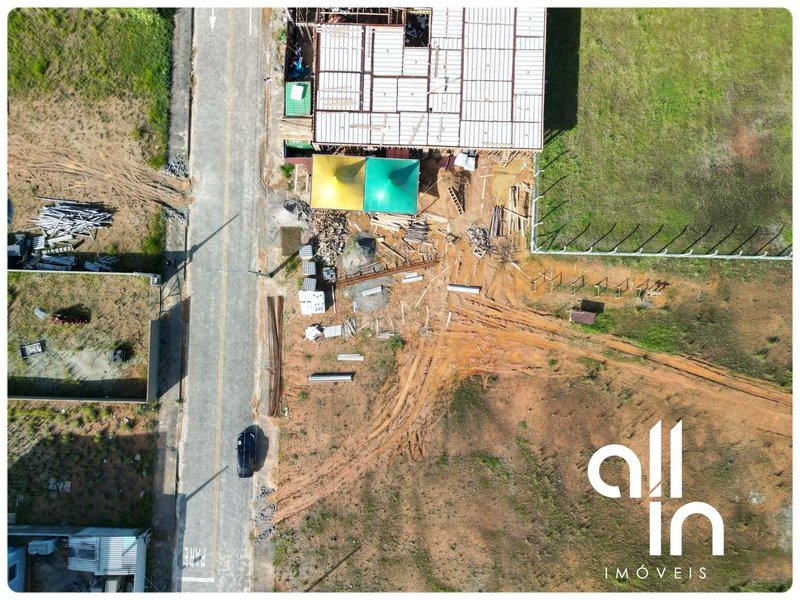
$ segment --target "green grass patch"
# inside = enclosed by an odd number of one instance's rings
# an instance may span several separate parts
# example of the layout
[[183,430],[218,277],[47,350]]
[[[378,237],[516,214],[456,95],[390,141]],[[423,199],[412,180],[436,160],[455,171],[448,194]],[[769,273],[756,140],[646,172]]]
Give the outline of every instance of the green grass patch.
[[398,335],[394,335],[388,340],[388,344],[392,349],[397,350],[401,349],[405,346],[405,342],[403,338]]
[[430,591],[439,592],[450,592],[457,591],[437,578],[434,572],[432,560],[428,551],[422,547],[413,552],[412,557],[415,565],[425,581],[426,585]]
[[[765,352],[749,354],[744,350],[737,336],[732,316],[724,309],[711,302],[680,304],[663,309],[609,308],[598,319],[602,318],[601,330],[629,339],[647,351],[699,356],[713,363],[756,378],[765,379],[784,387],[791,387],[792,377],[791,364],[771,360]],[[770,347],[780,341],[770,342],[770,338],[765,338],[765,346]]]
[[462,424],[467,420],[469,416],[478,413],[487,413],[488,409],[487,405],[488,387],[481,377],[477,376],[472,376],[462,380],[454,385],[449,391],[450,399],[450,403],[448,411],[448,415],[453,418],[456,423]]
[[[301,258],[300,260],[299,255],[296,254],[291,256],[286,260],[284,268],[284,277],[288,278],[297,271],[301,263]],[[300,285],[302,285],[302,278],[300,281]]]
[[[546,144],[540,160],[542,172],[539,241],[544,247],[585,249],[597,242],[596,250],[611,250],[639,224],[639,228],[618,247],[620,251],[634,251],[664,225],[645,248],[657,252],[669,243],[670,251],[681,252],[711,226],[711,230],[694,251],[707,251],[736,225],[738,231],[716,249],[721,253],[730,252],[760,226],[760,233],[742,250],[754,251],[791,221],[791,49],[792,45],[791,14],[785,9],[552,9],[548,11],[548,84],[545,110]],[[774,243],[783,245],[792,238],[790,228]],[[672,241],[686,227],[685,234]]]
[[32,94],[60,95],[76,93],[93,102],[111,97],[142,102],[147,112],[141,118],[147,123],[137,128],[134,134],[142,140],[147,162],[153,169],[165,165],[169,123],[172,20],[174,9],[131,8],[93,9],[20,8],[10,11],[8,18],[8,96]]
[[284,163],[279,167],[284,178],[288,180],[291,179],[295,169],[295,165],[288,163]]
[[165,241],[165,221],[162,212],[158,209],[152,216],[149,223],[148,234],[142,241],[140,247],[141,251],[147,259],[150,266],[150,272],[155,273],[161,273],[163,268]]

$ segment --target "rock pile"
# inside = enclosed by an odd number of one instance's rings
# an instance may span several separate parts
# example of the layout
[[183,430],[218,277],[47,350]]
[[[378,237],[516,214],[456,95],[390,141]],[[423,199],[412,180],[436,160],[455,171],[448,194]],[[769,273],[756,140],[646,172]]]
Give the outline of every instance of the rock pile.
[[466,229],[466,236],[473,250],[476,254],[483,254],[490,250],[491,244],[489,233],[485,227],[472,224]]

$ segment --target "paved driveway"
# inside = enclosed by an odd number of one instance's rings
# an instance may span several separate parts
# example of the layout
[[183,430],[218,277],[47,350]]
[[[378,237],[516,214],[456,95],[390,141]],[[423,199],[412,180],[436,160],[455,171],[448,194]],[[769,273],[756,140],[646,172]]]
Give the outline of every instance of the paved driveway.
[[238,432],[253,424],[253,406],[258,394],[256,277],[246,271],[257,268],[257,204],[263,195],[259,179],[259,149],[263,136],[264,53],[259,9],[214,10],[214,28],[210,22],[212,9],[196,9],[194,27],[195,61],[190,166],[194,198],[190,213],[188,282],[189,310],[187,397],[182,426],[178,484],[175,591],[248,591],[251,586],[252,551],[250,539],[254,480],[237,478],[235,445]]

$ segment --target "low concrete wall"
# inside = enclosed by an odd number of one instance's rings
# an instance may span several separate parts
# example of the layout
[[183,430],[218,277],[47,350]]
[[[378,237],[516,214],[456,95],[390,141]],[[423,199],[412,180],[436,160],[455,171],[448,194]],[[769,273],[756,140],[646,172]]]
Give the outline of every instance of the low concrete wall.
[[155,319],[150,322],[149,341],[148,368],[147,385],[146,402],[153,402],[158,400],[158,378],[159,368],[160,332],[160,319]]

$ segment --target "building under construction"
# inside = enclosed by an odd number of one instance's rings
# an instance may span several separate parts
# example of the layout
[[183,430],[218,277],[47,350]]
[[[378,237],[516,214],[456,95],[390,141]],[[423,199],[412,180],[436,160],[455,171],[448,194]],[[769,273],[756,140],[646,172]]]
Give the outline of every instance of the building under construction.
[[287,148],[357,153],[382,148],[427,149],[462,149],[500,151],[540,151],[543,143],[543,119],[546,10],[542,8],[447,8],[423,9],[292,9],[287,57],[284,132]]

